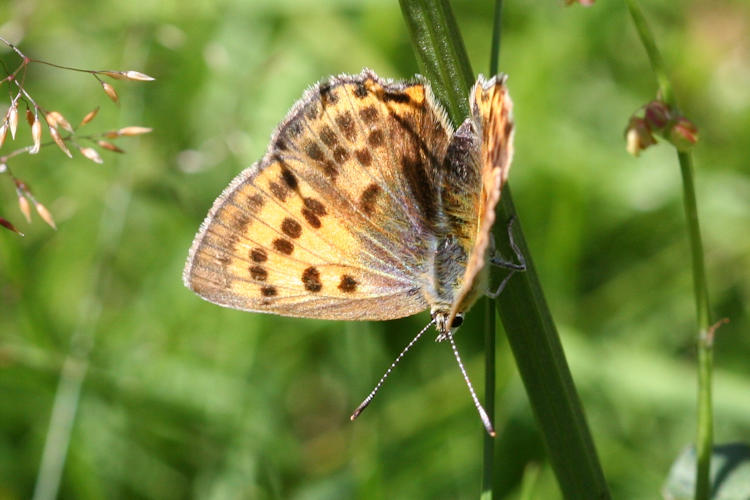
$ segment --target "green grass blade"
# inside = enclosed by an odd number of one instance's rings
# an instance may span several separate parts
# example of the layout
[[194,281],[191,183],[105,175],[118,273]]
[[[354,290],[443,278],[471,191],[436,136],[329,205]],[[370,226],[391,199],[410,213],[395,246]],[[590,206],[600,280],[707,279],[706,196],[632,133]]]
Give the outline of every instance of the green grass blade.
[[[484,402],[490,421],[494,427],[495,413],[496,341],[496,309],[494,300],[485,300],[484,305],[485,319],[484,323],[485,371],[485,395]],[[495,439],[485,433],[483,437],[483,455],[481,500],[492,500],[494,493],[494,467]],[[499,53],[501,36],[501,24],[502,0],[496,0],[489,74],[496,74],[498,70]]]
[[[570,372],[567,365],[559,338],[545,300],[519,223],[515,225],[516,240],[527,261],[528,270],[513,277],[497,302],[503,323],[530,401],[544,439],[551,463],[565,498],[611,498]],[[466,98],[474,76],[450,6],[445,0],[401,0],[402,11],[410,32],[421,70],[431,83],[436,94],[445,105],[454,123],[460,123],[468,114]],[[506,186],[499,211],[495,238],[501,245],[508,244],[504,222],[515,212],[510,191]]]

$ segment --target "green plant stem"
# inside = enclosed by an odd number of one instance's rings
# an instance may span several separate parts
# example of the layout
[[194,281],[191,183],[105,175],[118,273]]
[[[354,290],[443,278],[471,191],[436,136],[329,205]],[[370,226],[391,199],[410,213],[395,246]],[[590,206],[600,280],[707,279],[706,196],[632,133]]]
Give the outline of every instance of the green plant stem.
[[[702,242],[695,193],[692,154],[685,152],[677,152],[680,167],[683,189],[683,200],[691,252],[692,268],[698,332],[698,413],[696,447],[697,464],[695,486],[695,500],[707,500],[710,496],[710,466],[713,440],[712,379],[713,353],[713,337],[711,329],[710,308]],[[661,97],[667,105],[677,109],[677,102],[662,59],[644,15],[637,0],[625,0],[641,41],[645,49],[656,77]]]
[[[485,408],[490,421],[494,427],[495,413],[495,402],[496,346],[496,325],[495,316],[496,312],[494,301],[487,299],[484,303],[485,379]],[[486,432],[483,432],[483,456],[481,500],[492,500],[494,493],[493,489],[494,467],[494,447],[495,439]]]
[[[496,310],[494,301],[489,299],[485,301],[485,317],[484,330],[485,344],[484,348],[485,356],[485,406],[490,421],[494,427],[495,414],[496,342]],[[493,483],[495,439],[487,433],[483,433],[483,465],[481,500],[492,500],[494,493]],[[496,0],[490,63],[489,74],[494,76],[498,71],[499,54],[501,35],[502,0]]]
[[[514,225],[517,243],[527,262],[527,271],[513,277],[497,302],[508,339],[546,446],[549,458],[564,497],[570,499],[592,498],[609,499],[610,495],[569,369],[526,244],[520,222]],[[421,70],[430,82],[437,96],[441,99],[454,123],[461,123],[468,114],[467,96],[474,79],[470,64],[449,5],[446,0],[400,0],[401,8],[411,36]],[[507,221],[515,212],[510,191],[506,185],[498,212],[498,221]],[[506,224],[496,224],[495,238],[502,245],[507,245]]]
[[712,371],[713,365],[713,335],[710,324],[710,313],[702,243],[693,178],[693,167],[691,153],[678,153],[683,183],[683,198],[689,236],[692,260],[692,267],[698,327],[698,405],[696,445],[696,455],[697,463],[695,489],[695,500],[708,500],[710,496],[710,472],[713,443]]
[[661,97],[664,102],[672,107],[676,105],[675,99],[671,83],[666,73],[664,64],[644,15],[637,0],[625,0],[627,6],[637,30],[642,43],[648,55],[651,65],[656,77]]
[[691,250],[692,264],[692,270],[694,281],[694,291],[696,306],[697,319],[702,338],[708,335],[711,324],[710,311],[701,234],[697,208],[697,204],[694,183],[692,154],[677,152],[683,183],[683,197]]

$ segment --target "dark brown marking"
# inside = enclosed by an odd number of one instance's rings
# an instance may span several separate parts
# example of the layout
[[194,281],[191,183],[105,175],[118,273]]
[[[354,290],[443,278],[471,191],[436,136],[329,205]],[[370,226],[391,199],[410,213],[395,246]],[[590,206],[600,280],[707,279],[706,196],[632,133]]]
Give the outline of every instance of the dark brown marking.
[[317,103],[318,102],[312,101],[305,106],[304,111],[305,115],[308,120],[314,120],[318,119],[319,111]]
[[281,172],[281,177],[284,183],[292,190],[296,190],[298,186],[298,182],[295,176],[292,171],[287,168],[287,167],[282,165]]
[[283,131],[291,137],[294,138],[298,137],[302,133],[303,129],[303,125],[299,120],[295,119],[290,122],[284,127]]
[[366,215],[371,216],[375,209],[375,204],[382,191],[378,185],[373,183],[368,186],[362,193],[360,197],[359,203],[361,208]]
[[262,195],[258,193],[256,193],[251,196],[247,196],[246,207],[251,211],[256,211],[260,210],[263,206],[265,201]]
[[321,98],[322,103],[324,107],[330,104],[334,104],[337,102],[338,98],[333,90],[330,82],[320,84],[319,91]]
[[282,232],[291,238],[299,238],[302,232],[302,228],[300,224],[296,221],[290,218],[285,218],[282,222],[281,228]]
[[319,292],[322,288],[322,283],[320,279],[320,274],[318,270],[314,267],[309,267],[303,271],[302,278],[301,278],[304,285],[305,289],[311,292]]
[[367,96],[368,92],[367,88],[364,83],[365,82],[356,82],[354,91],[354,95],[359,98],[363,98]]
[[316,142],[308,142],[305,146],[305,153],[312,159],[318,161],[322,161],[324,157],[323,152],[319,146]]
[[384,141],[384,137],[383,132],[379,129],[375,129],[369,134],[368,138],[368,142],[371,147],[377,147],[382,146]]
[[250,252],[250,257],[254,262],[258,263],[262,263],[266,261],[268,257],[265,249],[259,248],[253,248]]
[[343,274],[341,278],[340,284],[338,286],[339,290],[346,293],[351,293],[356,291],[358,283],[354,278],[349,275]]
[[327,214],[325,207],[321,202],[314,198],[308,197],[304,199],[304,206],[308,209],[314,214],[318,216],[323,216]]
[[278,238],[273,241],[273,245],[274,249],[281,253],[288,255],[292,254],[294,250],[294,243],[282,238]]
[[320,137],[324,144],[330,148],[334,147],[338,144],[338,140],[335,133],[333,131],[328,125],[324,125],[320,131]]
[[278,150],[279,151],[286,151],[290,148],[289,147],[285,139],[281,137],[279,137],[274,144],[274,149]]
[[250,273],[252,278],[257,281],[266,281],[268,274],[267,270],[262,266],[256,265],[249,268]]
[[271,181],[269,185],[270,190],[275,197],[281,201],[284,202],[288,193],[288,191],[286,187],[279,184],[275,182]]
[[250,223],[250,217],[242,212],[237,212],[232,215],[231,220],[231,225],[234,230],[239,232],[243,232]]
[[351,113],[347,111],[337,116],[335,120],[337,125],[344,135],[349,141],[354,141],[356,138],[356,130],[354,122]]
[[383,95],[383,102],[410,103],[411,99],[409,95],[405,93],[401,92],[385,92]]
[[334,159],[336,163],[341,164],[346,161],[349,157],[349,155],[348,151],[344,148],[340,146],[334,150],[333,155]]
[[437,212],[435,194],[429,187],[433,185],[427,171],[428,167],[421,155],[417,154],[416,158],[404,155],[401,159],[401,164],[404,176],[415,200],[420,208],[425,222],[429,223],[435,221]]
[[303,216],[306,220],[308,224],[317,229],[321,227],[322,225],[320,218],[307,208],[302,208],[301,212]]
[[272,297],[277,295],[278,293],[276,287],[268,285],[261,287],[261,294],[265,297]]
[[511,133],[513,128],[513,124],[511,121],[507,121],[505,124],[504,129],[504,133],[505,137],[508,137]]
[[360,164],[364,166],[370,166],[372,161],[371,155],[368,149],[360,149],[355,152],[355,155]]
[[378,120],[379,115],[377,110],[374,106],[370,105],[370,106],[364,108],[359,111],[359,114],[363,122],[367,124],[371,124]]
[[327,160],[321,164],[324,172],[331,180],[335,180],[338,174],[338,171],[335,165],[329,160]]

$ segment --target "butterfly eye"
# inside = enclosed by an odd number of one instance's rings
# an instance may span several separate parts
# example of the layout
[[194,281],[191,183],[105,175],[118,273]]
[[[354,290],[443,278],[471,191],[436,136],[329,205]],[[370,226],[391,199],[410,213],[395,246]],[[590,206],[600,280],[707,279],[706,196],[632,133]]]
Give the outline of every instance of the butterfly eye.
[[452,322],[451,327],[452,328],[456,328],[460,327],[463,323],[463,314],[459,313],[455,317]]

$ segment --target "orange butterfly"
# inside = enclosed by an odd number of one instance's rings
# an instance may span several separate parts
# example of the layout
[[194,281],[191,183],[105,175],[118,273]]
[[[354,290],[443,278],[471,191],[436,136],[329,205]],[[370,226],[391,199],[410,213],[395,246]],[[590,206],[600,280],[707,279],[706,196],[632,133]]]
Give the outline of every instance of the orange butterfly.
[[[421,79],[411,83],[387,81],[366,68],[361,74],[332,77],[309,89],[279,125],[263,158],[237,176],[215,202],[193,242],[184,273],[184,284],[205,299],[230,308],[298,317],[351,320],[386,320],[412,315],[429,308],[441,341],[448,337],[457,356],[452,331],[488,285],[487,265],[493,253],[491,231],[502,187],[507,179],[513,151],[512,104],[502,75],[485,80],[481,75],[469,94],[471,114],[455,131],[441,105],[437,102],[428,83]],[[476,405],[483,412],[461,365]],[[374,391],[352,417],[369,403]],[[423,329],[398,358],[422,335]]]

